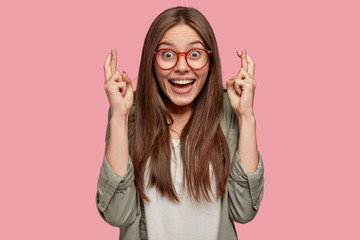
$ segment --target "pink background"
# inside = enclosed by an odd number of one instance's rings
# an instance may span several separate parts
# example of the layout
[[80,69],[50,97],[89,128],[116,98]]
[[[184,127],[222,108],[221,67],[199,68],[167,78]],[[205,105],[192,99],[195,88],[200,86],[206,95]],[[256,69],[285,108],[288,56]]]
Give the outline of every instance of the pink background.
[[96,184],[103,156],[108,104],[104,89],[103,63],[111,48],[116,48],[119,54],[118,70],[125,70],[132,78],[136,78],[144,36],[152,20],[164,9],[178,5],[193,6],[203,12],[213,26],[219,44],[224,80],[236,74],[241,64],[234,51],[246,48],[256,64],[255,80],[257,84],[255,99],[258,145],[265,162],[265,194],[258,216],[247,225],[236,224],[240,239],[359,239],[359,157],[359,65],[359,4],[356,0],[328,1],[288,1],[284,0],[264,1],[151,1],[44,1],[9,1],[0,3],[1,117],[0,131],[1,139],[1,224],[0,239],[118,239],[118,229],[110,226],[102,220],[95,206]]

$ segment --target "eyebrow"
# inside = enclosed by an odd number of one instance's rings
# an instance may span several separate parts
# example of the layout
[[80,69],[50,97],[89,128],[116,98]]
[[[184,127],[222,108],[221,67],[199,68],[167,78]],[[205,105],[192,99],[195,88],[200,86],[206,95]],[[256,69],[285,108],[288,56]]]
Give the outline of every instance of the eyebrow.
[[[163,41],[164,42],[160,42],[158,46],[163,45],[173,46],[175,45],[169,42]],[[200,44],[205,48],[204,44],[200,41],[194,41],[187,44],[189,45]]]

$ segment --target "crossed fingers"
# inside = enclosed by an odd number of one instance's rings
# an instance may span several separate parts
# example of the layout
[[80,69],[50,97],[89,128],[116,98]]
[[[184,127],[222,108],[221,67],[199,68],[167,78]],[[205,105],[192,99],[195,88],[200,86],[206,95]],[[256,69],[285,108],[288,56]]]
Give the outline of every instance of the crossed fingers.
[[255,65],[253,61],[247,54],[246,48],[244,51],[238,52],[237,50],[237,54],[240,59],[241,57],[241,67],[237,75],[235,75],[232,79],[228,80],[227,84],[234,87],[235,92],[240,96],[242,92],[245,88],[255,88],[256,82],[255,84],[254,77]]
[[112,79],[116,82],[122,82],[122,78],[120,73],[118,72],[116,68],[117,64],[117,51],[115,50],[111,50],[111,53],[109,53],[105,61],[104,65],[105,83],[106,83]]
[[[238,78],[243,79],[245,78],[245,76],[243,76],[248,74],[252,79],[254,79],[255,65],[255,64],[251,58],[247,55],[247,50],[245,49],[244,51],[238,52],[237,53],[238,57],[242,58],[241,59],[241,68],[238,74],[237,75]],[[244,73],[241,73],[243,69]]]

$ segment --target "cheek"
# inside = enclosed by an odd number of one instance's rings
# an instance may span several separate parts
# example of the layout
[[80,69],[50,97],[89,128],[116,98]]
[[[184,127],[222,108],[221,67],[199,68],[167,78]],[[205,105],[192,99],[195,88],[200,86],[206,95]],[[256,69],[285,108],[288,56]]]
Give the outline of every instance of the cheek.
[[203,70],[199,76],[201,78],[202,86],[204,84],[208,77],[209,73],[209,69],[207,68],[208,69],[204,69],[204,72]]
[[165,82],[167,74],[163,71],[158,69],[155,67],[155,74],[156,80],[161,89],[164,91],[165,86]]

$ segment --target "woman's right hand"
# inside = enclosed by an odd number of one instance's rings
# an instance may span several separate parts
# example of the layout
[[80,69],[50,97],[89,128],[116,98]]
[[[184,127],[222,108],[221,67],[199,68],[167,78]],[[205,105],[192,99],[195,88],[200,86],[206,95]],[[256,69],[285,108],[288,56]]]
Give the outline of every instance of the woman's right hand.
[[107,57],[104,64],[105,82],[104,88],[106,92],[110,105],[111,109],[111,117],[127,117],[132,107],[134,98],[134,94],[131,80],[128,76],[124,70],[121,74],[116,70],[117,62],[117,54],[116,50],[111,50],[111,52]]

